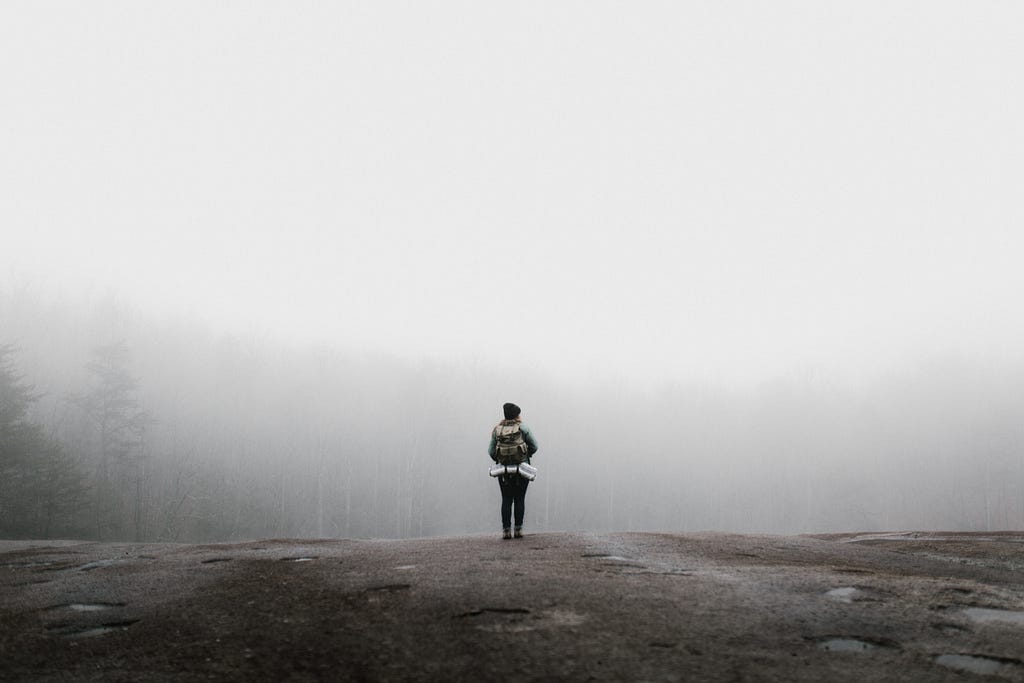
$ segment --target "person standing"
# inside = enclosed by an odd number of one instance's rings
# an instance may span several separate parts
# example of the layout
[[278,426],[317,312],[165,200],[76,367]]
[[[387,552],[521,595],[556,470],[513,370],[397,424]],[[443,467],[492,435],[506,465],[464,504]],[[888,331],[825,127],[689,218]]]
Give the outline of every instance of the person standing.
[[[504,419],[492,429],[488,452],[494,463],[507,464],[530,463],[530,459],[538,450],[537,443],[530,429],[521,421],[521,409],[513,403],[504,403],[503,408]],[[522,529],[525,511],[525,497],[529,481],[518,474],[506,474],[497,476],[501,494],[501,516],[503,533],[502,538],[506,540],[513,538],[512,530],[513,512],[514,508],[514,538],[522,538]]]

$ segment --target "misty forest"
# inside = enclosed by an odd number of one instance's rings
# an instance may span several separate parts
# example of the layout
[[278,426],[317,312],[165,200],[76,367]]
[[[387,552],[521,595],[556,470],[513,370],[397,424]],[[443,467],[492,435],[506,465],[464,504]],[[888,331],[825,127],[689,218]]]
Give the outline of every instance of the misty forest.
[[893,370],[861,384],[839,382],[811,369],[741,389],[675,381],[638,386],[617,378],[613,366],[600,376],[570,383],[528,367],[491,367],[476,359],[446,363],[319,347],[295,348],[262,338],[217,335],[196,321],[156,321],[111,297],[73,305],[22,288],[2,293],[0,326],[0,537],[140,541],[228,541],[265,537],[404,538],[494,531],[498,526],[498,487],[487,475],[486,443],[503,401],[519,402],[541,445],[534,462],[541,472],[529,491],[527,525],[532,530],[726,531],[780,533],[917,529],[988,530],[1024,527],[1024,368],[948,356]]

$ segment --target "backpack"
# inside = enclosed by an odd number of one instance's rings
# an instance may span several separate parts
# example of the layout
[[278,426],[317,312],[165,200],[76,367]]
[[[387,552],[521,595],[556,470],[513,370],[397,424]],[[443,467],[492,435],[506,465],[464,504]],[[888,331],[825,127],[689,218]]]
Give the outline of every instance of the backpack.
[[516,465],[526,461],[528,449],[518,422],[502,422],[495,427],[493,432],[496,439],[495,456],[499,464],[508,465]]

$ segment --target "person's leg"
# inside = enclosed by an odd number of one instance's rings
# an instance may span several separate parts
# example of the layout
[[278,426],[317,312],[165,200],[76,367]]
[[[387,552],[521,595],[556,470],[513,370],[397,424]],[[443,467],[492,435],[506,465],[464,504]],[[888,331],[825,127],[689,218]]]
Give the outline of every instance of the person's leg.
[[514,495],[515,515],[515,529],[517,537],[521,537],[521,529],[523,525],[525,512],[525,497],[529,480],[517,476],[517,478]]
[[[501,510],[502,527],[504,531],[508,531],[511,527],[512,515],[512,509],[514,497],[514,484],[513,477],[502,475],[497,477],[502,497]],[[517,475],[514,479],[520,479]]]

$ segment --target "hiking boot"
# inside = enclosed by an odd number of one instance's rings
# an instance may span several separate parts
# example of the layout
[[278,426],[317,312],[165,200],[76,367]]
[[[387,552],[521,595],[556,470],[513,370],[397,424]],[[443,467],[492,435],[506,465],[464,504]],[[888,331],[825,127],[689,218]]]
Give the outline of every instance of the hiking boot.
[[512,534],[510,529],[508,528],[504,528],[503,531],[502,539],[504,540],[508,540],[512,538]]
[[515,529],[514,534],[514,538],[519,539],[523,538],[522,527],[518,525]]

